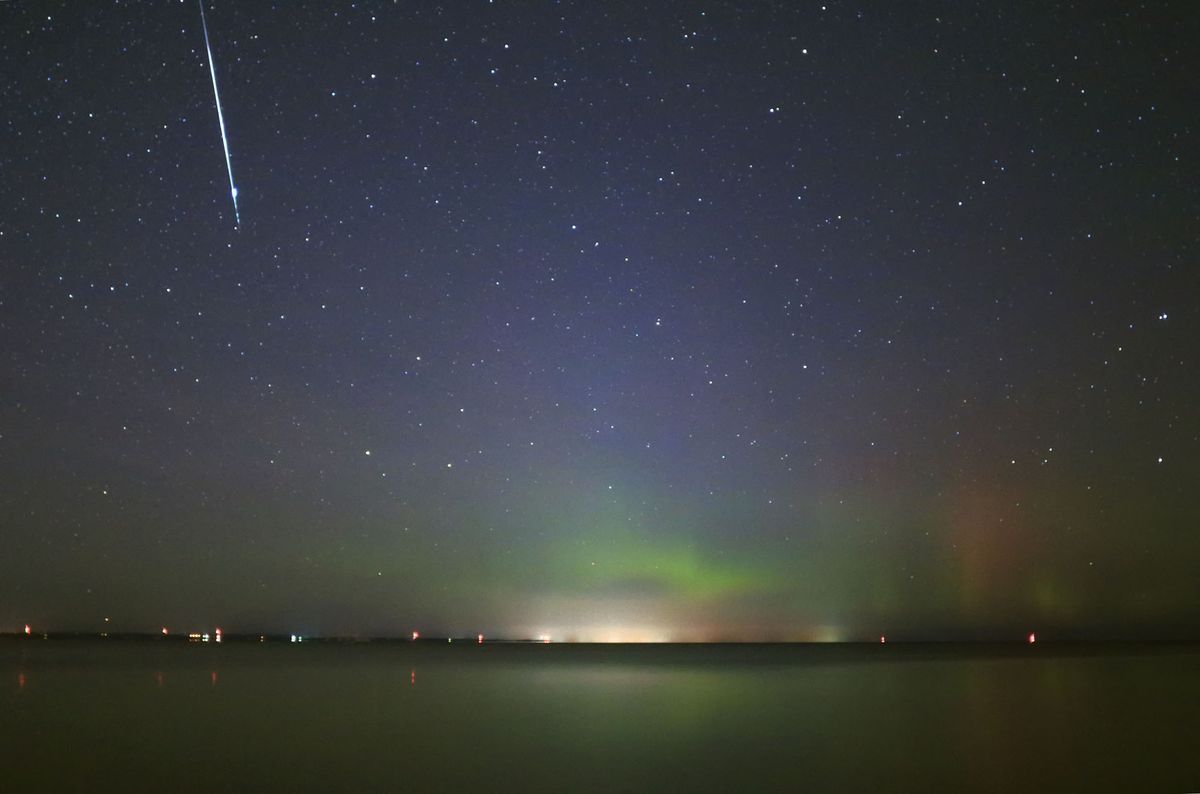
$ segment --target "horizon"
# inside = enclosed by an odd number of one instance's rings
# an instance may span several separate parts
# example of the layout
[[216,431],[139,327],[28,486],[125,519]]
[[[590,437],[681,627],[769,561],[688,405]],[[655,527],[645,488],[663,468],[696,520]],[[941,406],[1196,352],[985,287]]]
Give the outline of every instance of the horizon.
[[141,640],[200,645],[249,644],[289,644],[322,643],[349,644],[380,643],[442,646],[452,644],[476,646],[491,645],[602,645],[628,646],[683,645],[807,645],[820,646],[853,645],[984,645],[988,646],[1083,645],[1186,645],[1200,643],[1195,637],[1092,637],[1070,636],[1030,639],[1028,635],[1016,636],[979,635],[970,637],[897,637],[818,639],[745,639],[723,638],[699,639],[596,639],[537,637],[486,637],[480,641],[477,636],[466,634],[430,635],[414,639],[400,635],[373,635],[357,634],[305,635],[252,632],[223,633],[220,640],[210,633],[164,634],[157,632],[80,632],[47,630],[30,634],[0,631],[0,639],[39,641],[78,639],[97,640]]
[[961,644],[1134,644],[1151,643],[1185,644],[1200,642],[1200,638],[1188,633],[1146,633],[1108,634],[1041,628],[1003,632],[977,631],[973,632],[858,635],[832,635],[828,633],[798,632],[786,635],[750,636],[733,633],[710,635],[629,632],[540,634],[518,635],[494,635],[475,631],[469,632],[419,631],[417,637],[411,632],[389,633],[352,632],[340,633],[295,632],[244,628],[228,629],[222,626],[192,626],[182,630],[121,628],[117,627],[94,630],[28,625],[11,629],[0,626],[0,638],[33,640],[78,638],[99,639],[141,639],[208,644],[220,644],[226,641],[243,642],[364,642],[377,641],[393,643],[440,644],[448,641],[476,645],[509,643],[614,645],[803,644],[816,645]]

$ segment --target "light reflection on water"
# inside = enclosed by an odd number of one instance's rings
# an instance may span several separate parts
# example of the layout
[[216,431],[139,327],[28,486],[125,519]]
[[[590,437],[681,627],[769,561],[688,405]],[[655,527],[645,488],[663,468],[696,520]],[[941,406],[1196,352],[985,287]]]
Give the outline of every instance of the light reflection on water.
[[28,642],[0,643],[0,665],[11,688],[0,692],[0,747],[21,763],[6,768],[5,785],[21,791],[95,788],[97,780],[127,780],[134,789],[209,790],[216,788],[310,790],[460,790],[470,786],[548,790],[1200,790],[1200,759],[1194,751],[1195,718],[1200,712],[1200,648],[1137,648],[1058,651],[1041,643],[1035,648],[924,648],[891,644],[854,647],[756,646],[638,646],[371,645],[367,646]]

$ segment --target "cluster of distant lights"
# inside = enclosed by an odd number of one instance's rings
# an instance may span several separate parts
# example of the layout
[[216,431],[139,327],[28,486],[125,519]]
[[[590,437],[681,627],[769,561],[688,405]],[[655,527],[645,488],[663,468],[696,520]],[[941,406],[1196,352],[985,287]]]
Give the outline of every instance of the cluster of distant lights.
[[[221,643],[223,639],[223,630],[218,626],[211,632],[191,632],[186,635],[187,640],[191,642],[200,642],[204,643],[211,642]],[[305,641],[305,636],[298,634],[289,634],[290,643],[301,643]],[[24,623],[23,632],[26,636],[31,636],[33,632],[32,626]],[[538,635],[537,642],[549,643],[551,639],[549,635]],[[485,643],[485,636],[482,632],[475,637],[477,645]],[[411,634],[411,638],[414,642],[420,639],[420,631],[414,630]],[[169,636],[169,628],[164,626],[160,630],[161,636]],[[258,641],[265,642],[267,637],[261,634]],[[454,638],[447,638],[448,642],[452,643]],[[107,631],[100,635],[106,637]],[[108,622],[108,617],[104,620]]]
[[[211,632],[191,632],[186,635],[188,641],[205,643],[210,642],[222,643],[223,639],[223,630],[218,626]],[[298,634],[289,634],[290,643],[301,643],[305,641],[305,636]],[[549,643],[551,639],[549,635],[538,635],[537,642]],[[477,645],[485,643],[485,636],[482,632],[475,637]],[[24,624],[24,633],[27,637],[32,635],[32,628],[30,624]],[[420,639],[420,631],[414,630],[411,634],[411,638],[414,642]],[[161,636],[169,636],[169,629],[165,626],[160,629]],[[266,635],[259,635],[259,642],[266,642]],[[452,643],[454,638],[447,638],[447,643]],[[106,637],[107,633],[100,634]]]

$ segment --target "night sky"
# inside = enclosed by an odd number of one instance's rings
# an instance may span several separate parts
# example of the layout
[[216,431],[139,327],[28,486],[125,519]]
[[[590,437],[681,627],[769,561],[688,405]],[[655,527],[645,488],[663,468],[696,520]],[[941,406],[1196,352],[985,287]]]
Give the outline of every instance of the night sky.
[[1197,19],[1191,4],[559,2],[208,3],[205,10],[242,222],[236,222],[197,2],[30,2],[9,0],[0,14],[0,630],[200,630],[360,634],[453,633],[588,639],[813,639],[1022,637],[1172,637],[1200,635],[1200,310]]

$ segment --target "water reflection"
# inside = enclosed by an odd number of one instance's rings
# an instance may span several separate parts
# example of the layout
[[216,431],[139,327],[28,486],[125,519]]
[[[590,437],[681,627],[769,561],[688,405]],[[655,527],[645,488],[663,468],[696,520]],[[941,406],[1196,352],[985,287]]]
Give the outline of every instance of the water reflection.
[[[152,774],[199,792],[214,762],[243,790],[311,790],[317,780],[348,790],[433,790],[496,789],[498,780],[519,780],[522,790],[856,791],[871,790],[1194,790],[1200,774],[1190,727],[1200,709],[1200,650],[1058,655],[1045,642],[998,651],[871,644],[858,647],[666,647],[508,646],[487,641],[481,653],[475,643],[314,646],[299,660],[289,644],[40,643],[31,651],[0,643],[0,673],[18,677],[5,705],[0,691],[0,744],[8,755],[29,760],[22,770],[5,770],[5,790],[87,790],[89,780]],[[416,666],[422,666],[423,692],[415,692]]]

